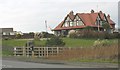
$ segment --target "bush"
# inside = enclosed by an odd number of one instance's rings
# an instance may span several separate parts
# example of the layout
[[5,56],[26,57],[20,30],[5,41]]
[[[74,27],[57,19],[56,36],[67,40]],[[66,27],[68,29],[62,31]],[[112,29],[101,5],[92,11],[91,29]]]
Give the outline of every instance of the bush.
[[71,38],[77,38],[77,36],[78,38],[77,33],[70,33],[69,36]]
[[15,38],[19,39],[23,36],[21,34],[16,34]]
[[108,46],[110,45],[108,40],[107,39],[105,40],[101,40],[99,39],[95,41],[93,46],[95,47]]
[[5,37],[4,40],[9,40],[10,38],[9,37]]
[[53,46],[52,47],[60,46],[64,46],[65,44],[63,41],[63,40],[58,37],[52,37],[51,39],[46,41],[46,46],[51,46],[49,47]]
[[91,30],[82,30],[69,34],[70,39],[71,38],[92,38],[97,39],[95,38],[104,39],[110,39],[119,38],[119,35],[117,34],[105,32],[98,32]]
[[41,34],[43,39],[44,38],[50,38],[54,37],[54,34],[51,34],[47,32],[42,32]]

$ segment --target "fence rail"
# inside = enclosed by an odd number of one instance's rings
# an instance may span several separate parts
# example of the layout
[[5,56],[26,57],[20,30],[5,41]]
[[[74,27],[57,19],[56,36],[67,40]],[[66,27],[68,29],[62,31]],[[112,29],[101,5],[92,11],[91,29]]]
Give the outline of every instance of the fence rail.
[[65,49],[69,49],[71,48],[59,47],[36,47],[32,48],[35,50],[31,50],[31,48],[29,47],[14,47],[14,56],[23,56],[32,57],[30,56],[39,57],[47,57],[53,55],[57,55],[59,52],[59,54]]

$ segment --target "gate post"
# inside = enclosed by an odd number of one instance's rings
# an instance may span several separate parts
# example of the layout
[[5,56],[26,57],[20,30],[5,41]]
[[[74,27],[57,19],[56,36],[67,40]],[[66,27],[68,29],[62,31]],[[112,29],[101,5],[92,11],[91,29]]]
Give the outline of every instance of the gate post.
[[14,56],[16,56],[16,47],[14,47]]
[[34,58],[34,51],[32,51],[32,58]]

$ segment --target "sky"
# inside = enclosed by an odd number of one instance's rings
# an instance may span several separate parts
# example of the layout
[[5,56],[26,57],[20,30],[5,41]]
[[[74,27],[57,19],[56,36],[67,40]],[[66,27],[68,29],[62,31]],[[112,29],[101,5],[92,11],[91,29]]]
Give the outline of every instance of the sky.
[[[112,20],[116,23],[116,27],[118,27],[118,1],[116,0],[111,0],[104,2],[104,0],[101,0],[100,2],[96,0],[92,0],[92,2],[91,2],[88,0],[81,1],[79,0],[74,1],[72,0],[68,2],[67,0],[66,1],[64,0],[0,0],[0,28],[10,28],[10,27],[14,28],[15,31],[30,32],[39,32],[46,31],[45,22],[46,19],[48,27],[52,28],[52,29],[56,27],[64,18],[72,9],[74,12],[75,13],[90,13],[91,9],[94,9],[95,12],[100,11],[100,10],[105,13],[108,14],[110,14]],[[51,32],[50,29],[46,29],[50,32]]]

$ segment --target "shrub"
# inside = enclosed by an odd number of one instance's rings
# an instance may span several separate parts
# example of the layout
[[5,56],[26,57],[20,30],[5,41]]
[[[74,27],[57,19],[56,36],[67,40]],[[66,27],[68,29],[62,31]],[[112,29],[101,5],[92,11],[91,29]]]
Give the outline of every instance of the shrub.
[[19,39],[23,36],[21,34],[16,34],[15,38]]
[[98,32],[91,30],[79,30],[79,31],[71,33],[69,35],[70,38],[92,38],[97,39],[95,38],[102,39],[109,39],[120,38],[118,34],[116,34],[105,32]]
[[65,44],[62,39],[61,39],[58,37],[52,37],[51,39],[46,41],[46,46],[55,46],[53,47],[60,46],[64,46]]
[[70,33],[69,36],[71,38],[77,38],[77,36],[78,38],[77,33]]
[[53,34],[51,34],[47,32],[41,32],[41,38],[50,38],[56,36]]
[[77,34],[75,30],[70,30],[68,34],[68,37],[73,38],[77,38]]
[[9,37],[5,37],[4,40],[9,40],[10,38]]

